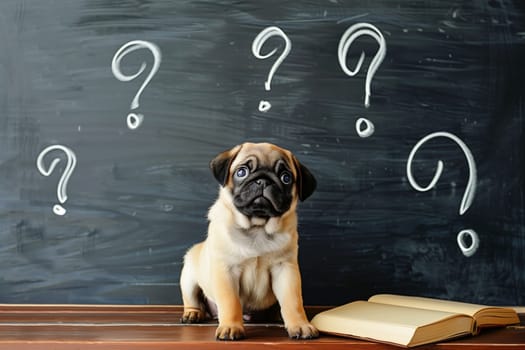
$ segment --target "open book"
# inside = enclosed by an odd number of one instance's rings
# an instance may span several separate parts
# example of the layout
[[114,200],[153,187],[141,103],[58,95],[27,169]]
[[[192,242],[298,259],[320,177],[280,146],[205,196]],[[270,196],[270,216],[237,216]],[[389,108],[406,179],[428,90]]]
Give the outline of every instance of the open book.
[[322,332],[365,339],[407,347],[411,347],[467,335],[474,335],[478,333],[480,328],[502,326],[519,323],[520,321],[516,311],[510,308],[495,307],[427,298],[384,294],[379,294],[371,297],[368,301],[358,301],[343,305],[317,314],[312,320],[312,324]]

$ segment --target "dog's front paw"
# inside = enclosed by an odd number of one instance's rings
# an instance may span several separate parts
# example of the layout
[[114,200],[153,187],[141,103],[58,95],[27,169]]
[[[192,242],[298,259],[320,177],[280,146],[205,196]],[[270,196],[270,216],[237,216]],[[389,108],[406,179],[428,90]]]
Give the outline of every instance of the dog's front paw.
[[185,309],[183,314],[181,318],[181,322],[184,323],[198,323],[204,320],[205,318],[205,313],[201,310],[197,308],[189,308]]
[[216,331],[216,338],[219,340],[239,340],[244,338],[245,336],[245,331],[243,326],[241,325],[219,325],[219,326]]
[[290,325],[286,327],[289,337],[295,339],[312,339],[317,338],[319,337],[319,333],[317,329],[309,323],[303,323],[305,324]]

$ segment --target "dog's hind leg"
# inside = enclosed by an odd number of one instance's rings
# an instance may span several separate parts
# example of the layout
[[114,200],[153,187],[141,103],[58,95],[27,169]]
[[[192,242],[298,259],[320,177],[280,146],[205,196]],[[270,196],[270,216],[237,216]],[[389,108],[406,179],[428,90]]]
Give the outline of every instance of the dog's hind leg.
[[205,307],[203,303],[202,289],[199,286],[196,278],[197,274],[195,260],[191,257],[195,253],[196,247],[193,247],[185,256],[183,268],[181,272],[180,283],[181,290],[184,307],[184,310],[181,321],[184,323],[197,323],[203,321],[205,318]]

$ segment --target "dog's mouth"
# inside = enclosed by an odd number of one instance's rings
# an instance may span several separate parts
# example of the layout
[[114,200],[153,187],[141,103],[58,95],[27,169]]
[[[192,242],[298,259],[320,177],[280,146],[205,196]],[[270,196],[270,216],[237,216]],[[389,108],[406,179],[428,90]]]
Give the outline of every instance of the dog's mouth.
[[272,201],[268,198],[263,195],[261,195],[254,198],[249,204],[237,207],[240,212],[249,217],[268,218],[278,216],[281,214],[276,208]]
[[280,183],[278,178],[270,174],[262,176],[258,175],[246,182],[237,185],[233,190],[233,202],[235,206],[241,213],[250,218],[262,218],[266,219],[283,215],[290,207],[292,199],[290,190]]

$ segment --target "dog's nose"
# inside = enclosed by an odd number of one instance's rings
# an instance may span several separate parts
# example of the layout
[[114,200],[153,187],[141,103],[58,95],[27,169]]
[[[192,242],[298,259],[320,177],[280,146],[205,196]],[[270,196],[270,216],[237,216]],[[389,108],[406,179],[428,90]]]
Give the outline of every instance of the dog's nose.
[[263,188],[268,186],[270,182],[268,182],[270,181],[264,178],[260,178],[255,181],[256,183],[259,187],[263,187]]

